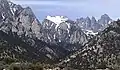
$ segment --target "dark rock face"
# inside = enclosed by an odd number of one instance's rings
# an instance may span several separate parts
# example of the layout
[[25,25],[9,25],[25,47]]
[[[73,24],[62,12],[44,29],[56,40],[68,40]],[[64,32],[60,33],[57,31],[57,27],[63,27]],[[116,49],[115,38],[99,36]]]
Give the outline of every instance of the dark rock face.
[[60,42],[64,42],[74,44],[74,43],[85,44],[87,41],[87,37],[86,36],[82,31],[76,24],[76,23],[72,21],[72,24],[71,21],[67,21],[59,24],[57,28],[56,29],[56,24],[53,22],[49,20],[45,19],[43,22],[44,31],[43,29],[42,31],[46,32],[43,34],[45,34],[49,35],[45,37],[49,37],[49,40],[48,38],[46,39],[50,41],[47,42],[53,42],[53,43],[57,42],[55,43]]
[[91,21],[89,17],[87,17],[85,22],[86,24],[86,28],[89,28],[87,29],[91,28]]
[[119,26],[120,20],[116,21],[115,21],[110,24],[109,27],[106,28],[106,29],[101,32],[95,37],[88,42],[85,47],[82,48],[82,50],[80,50],[71,56],[75,56],[72,58],[69,57],[69,62],[66,63],[71,64],[71,66],[75,67],[79,67],[79,69],[84,69],[82,70],[87,69],[85,70],[94,69],[92,70],[97,69],[104,69],[109,68],[111,70],[111,69],[115,70],[119,70],[120,68],[119,69],[120,63],[119,65],[120,55],[120,42],[119,44],[120,40],[120,24]]
[[[0,0],[0,28],[1,32],[3,32],[6,36],[11,37],[11,39],[17,37],[15,41],[20,41],[20,43],[17,44],[25,43],[25,47],[22,45],[16,45],[20,47],[17,47],[13,44],[11,43],[14,43],[12,40],[10,45],[12,45],[9,52],[10,52],[15,51],[15,53],[16,53],[15,57],[18,58],[20,57],[16,57],[18,55],[20,56],[22,55],[16,54],[18,53],[22,54],[22,53],[23,52],[17,51],[14,50],[14,48],[18,48],[16,49],[19,50],[19,48],[23,48],[23,50],[28,50],[24,52],[25,54],[24,56],[24,53],[22,56],[25,57],[26,60],[34,59],[39,60],[46,62],[50,60],[55,60],[59,58],[61,58],[76,50],[86,43],[87,42],[87,38],[85,34],[82,31],[73,21],[69,20],[68,20],[65,22],[63,22],[58,25],[49,20],[45,19],[42,24],[41,24],[35,16],[30,7],[24,8],[23,8],[19,5],[17,5],[11,2],[9,2],[6,0]],[[9,45],[9,38],[5,41],[7,41]],[[11,54],[11,56],[13,55],[15,54]],[[29,56],[28,58],[25,56]],[[4,40],[7,38],[3,39]],[[2,51],[1,54],[3,53]],[[11,36],[8,36],[9,35]],[[5,50],[6,52],[6,49]]]

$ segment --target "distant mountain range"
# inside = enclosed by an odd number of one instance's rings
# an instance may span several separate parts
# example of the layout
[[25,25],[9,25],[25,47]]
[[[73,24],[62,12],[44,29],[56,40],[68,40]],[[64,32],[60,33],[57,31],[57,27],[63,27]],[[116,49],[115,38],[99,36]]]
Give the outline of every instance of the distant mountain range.
[[89,17],[83,18],[83,17],[79,19],[76,20],[76,23],[78,23],[78,26],[88,35],[92,35],[90,34],[94,35],[103,30],[107,27],[108,27],[108,25],[113,21],[107,14],[103,14],[105,15],[102,15],[100,19],[96,20],[95,17],[93,17],[90,19]]

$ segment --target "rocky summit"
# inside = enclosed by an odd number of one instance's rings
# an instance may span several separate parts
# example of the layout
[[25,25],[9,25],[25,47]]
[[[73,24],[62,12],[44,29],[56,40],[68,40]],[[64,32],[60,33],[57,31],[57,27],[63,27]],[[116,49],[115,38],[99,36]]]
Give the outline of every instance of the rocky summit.
[[96,19],[96,18],[92,16],[92,18],[88,17],[84,18],[82,17],[77,19],[76,22],[81,29],[82,29],[85,34],[86,32],[86,35],[91,36],[89,35],[94,35],[94,37],[97,33],[98,35],[98,32],[103,31],[107,26],[108,28],[108,26],[113,20],[106,14],[103,15],[99,18],[101,19]]

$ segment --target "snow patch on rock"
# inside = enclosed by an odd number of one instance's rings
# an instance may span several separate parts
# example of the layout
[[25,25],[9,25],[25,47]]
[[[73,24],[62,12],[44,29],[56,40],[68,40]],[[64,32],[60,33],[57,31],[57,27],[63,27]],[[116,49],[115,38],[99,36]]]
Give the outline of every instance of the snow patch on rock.
[[65,22],[69,19],[63,16],[47,16],[47,18],[46,19],[51,21],[55,23],[56,25],[55,29],[57,29],[57,28],[60,24],[61,23]]
[[90,35],[94,35],[94,36],[98,34],[98,32],[94,32],[91,30],[86,30],[85,34],[88,36]]

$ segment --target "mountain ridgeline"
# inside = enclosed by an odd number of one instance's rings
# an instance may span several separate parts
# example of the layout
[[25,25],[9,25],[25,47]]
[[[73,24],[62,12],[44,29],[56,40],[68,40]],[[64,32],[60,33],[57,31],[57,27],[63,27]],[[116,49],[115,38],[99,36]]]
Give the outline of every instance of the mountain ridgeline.
[[112,20],[107,14],[103,14],[105,15],[102,15],[100,19],[96,20],[95,17],[92,16],[91,20],[89,17],[83,18],[83,17],[79,19],[76,20],[76,23],[80,24],[78,26],[84,30],[93,30],[91,31],[96,32],[104,30],[108,25],[109,24],[113,21]]

